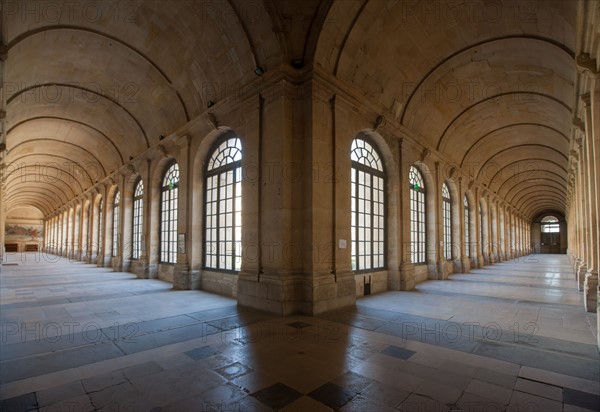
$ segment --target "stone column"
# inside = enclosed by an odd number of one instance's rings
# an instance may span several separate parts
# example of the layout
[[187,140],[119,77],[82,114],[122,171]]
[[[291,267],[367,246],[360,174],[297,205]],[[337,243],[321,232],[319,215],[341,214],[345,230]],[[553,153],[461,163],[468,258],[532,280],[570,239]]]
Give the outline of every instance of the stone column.
[[579,147],[579,158],[577,184],[578,185],[580,218],[579,217],[580,237],[580,261],[577,270],[578,289],[583,292],[584,288],[585,275],[587,272],[588,266],[588,243],[587,239],[588,230],[586,222],[588,218],[586,205],[587,197],[586,177],[585,175],[587,166],[585,161],[586,157],[586,154],[584,138],[577,139]]
[[[586,162],[588,170],[586,174],[587,182],[586,182],[588,198],[587,206],[588,214],[587,224],[589,227],[588,232],[589,254],[588,269],[585,275],[584,288],[584,304],[588,312],[596,312],[598,303],[597,300],[598,276],[598,250],[600,246],[598,239],[598,201],[600,198],[597,187],[598,183],[597,176],[598,162],[600,158],[596,157],[599,151],[594,147],[600,131],[600,125],[598,119],[593,116],[600,116],[600,99],[598,98],[599,92],[596,90],[594,94],[594,103],[592,106],[592,99],[589,93],[582,96],[585,113],[586,135],[585,143],[586,147]],[[600,80],[596,80],[595,83],[600,83]]]
[[[460,198],[458,203],[458,207],[460,211],[459,215],[460,227],[460,242],[461,246],[460,251],[461,273],[468,273],[470,270],[470,263],[469,259],[467,255],[467,250],[470,246],[466,242],[465,231],[469,229],[469,236],[471,232],[469,228],[465,228],[466,223],[465,218],[465,214],[464,197],[466,196],[464,186],[465,182],[461,175],[458,179],[458,190]],[[471,216],[470,211],[468,211],[469,217]]]
[[133,195],[134,187],[137,177],[133,164],[128,164],[122,170],[120,178],[122,191],[121,194],[121,205],[120,209],[121,217],[119,221],[121,227],[120,232],[119,269],[127,272],[131,270],[132,250],[133,246],[132,241],[132,226],[133,204]]
[[89,195],[85,195],[81,201],[82,207],[81,211],[80,234],[80,245],[79,260],[87,262],[87,258],[89,246],[89,227],[90,217],[89,212],[90,210]]
[[[435,208],[434,218],[436,223],[435,228],[435,240],[434,244],[435,248],[435,270],[436,274],[435,279],[446,279],[448,275],[447,271],[445,269],[445,264],[446,260],[444,254],[444,249],[445,245],[443,231],[443,219],[442,204],[443,206],[441,191],[443,181],[440,175],[440,162],[435,162],[434,180],[435,184],[434,190],[435,204],[439,206]],[[432,196],[431,191],[427,195]]]
[[410,191],[405,189],[409,184],[408,170],[409,164],[404,163],[408,157],[408,153],[409,149],[407,141],[400,140],[398,144],[398,161],[397,165],[398,169],[400,185],[398,216],[399,221],[401,222],[399,230],[399,262],[400,284],[400,290],[414,290],[416,285],[415,268],[411,258],[410,212]]
[[192,270],[190,263],[189,252],[190,254],[191,215],[193,206],[191,193],[192,189],[192,176],[193,170],[190,150],[191,138],[189,135],[184,135],[178,142],[180,156],[178,158],[183,160],[179,164],[179,171],[180,175],[178,195],[179,208],[178,209],[178,220],[177,224],[178,244],[177,262],[175,265],[173,275],[173,288],[183,290],[199,289],[200,283],[200,274],[199,270]]

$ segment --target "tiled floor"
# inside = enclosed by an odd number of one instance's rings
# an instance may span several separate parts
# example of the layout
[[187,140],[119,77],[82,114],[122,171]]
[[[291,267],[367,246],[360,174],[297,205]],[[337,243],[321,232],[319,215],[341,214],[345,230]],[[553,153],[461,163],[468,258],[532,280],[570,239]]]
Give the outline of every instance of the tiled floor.
[[169,284],[155,280],[138,280],[132,275],[49,257],[35,263],[31,254],[24,263],[13,256],[2,269],[0,282],[1,348],[0,379],[0,411],[38,410],[43,411],[311,411],[331,410],[352,411],[571,411],[600,410],[600,367],[595,334],[596,314],[586,314],[566,257],[556,255],[534,256],[452,276],[450,280],[422,282],[414,292],[389,292],[360,299],[356,306],[317,317],[296,316],[283,318],[236,307],[235,300],[198,291],[172,291]]

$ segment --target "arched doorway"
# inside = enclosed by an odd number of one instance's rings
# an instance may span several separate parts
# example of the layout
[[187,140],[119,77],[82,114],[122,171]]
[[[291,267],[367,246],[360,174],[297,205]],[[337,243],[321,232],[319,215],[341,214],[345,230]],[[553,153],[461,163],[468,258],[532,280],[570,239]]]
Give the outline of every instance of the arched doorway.
[[559,254],[566,253],[566,223],[562,215],[554,213],[540,215],[532,224],[532,243],[533,249],[536,253],[549,254]]

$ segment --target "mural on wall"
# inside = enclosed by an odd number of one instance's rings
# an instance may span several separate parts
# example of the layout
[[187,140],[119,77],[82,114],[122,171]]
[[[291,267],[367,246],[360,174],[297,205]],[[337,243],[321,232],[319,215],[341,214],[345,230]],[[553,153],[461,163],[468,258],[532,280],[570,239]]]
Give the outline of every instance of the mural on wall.
[[5,231],[6,237],[14,240],[33,241],[41,241],[43,238],[43,225],[30,225],[26,226],[11,224],[6,224]]

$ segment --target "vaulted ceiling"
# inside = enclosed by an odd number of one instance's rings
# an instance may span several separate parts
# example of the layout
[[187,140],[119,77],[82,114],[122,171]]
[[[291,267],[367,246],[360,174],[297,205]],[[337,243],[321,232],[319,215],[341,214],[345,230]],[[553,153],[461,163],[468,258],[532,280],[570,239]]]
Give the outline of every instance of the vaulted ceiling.
[[228,0],[207,2],[189,0],[112,2],[52,2],[57,9],[48,9],[45,2],[30,2],[28,15],[22,3],[2,1],[2,38],[8,50],[3,72],[5,97],[6,173],[5,199],[8,209],[31,204],[48,214],[92,186],[117,168],[204,111],[208,100],[218,100],[233,88],[256,80],[255,67],[271,70],[296,60],[306,67],[317,67],[386,109],[428,146],[445,154],[449,161],[468,169],[472,176],[531,218],[543,210],[565,211],[568,159],[577,75],[575,63],[578,2],[567,0],[474,2],[349,0],[263,1]]

